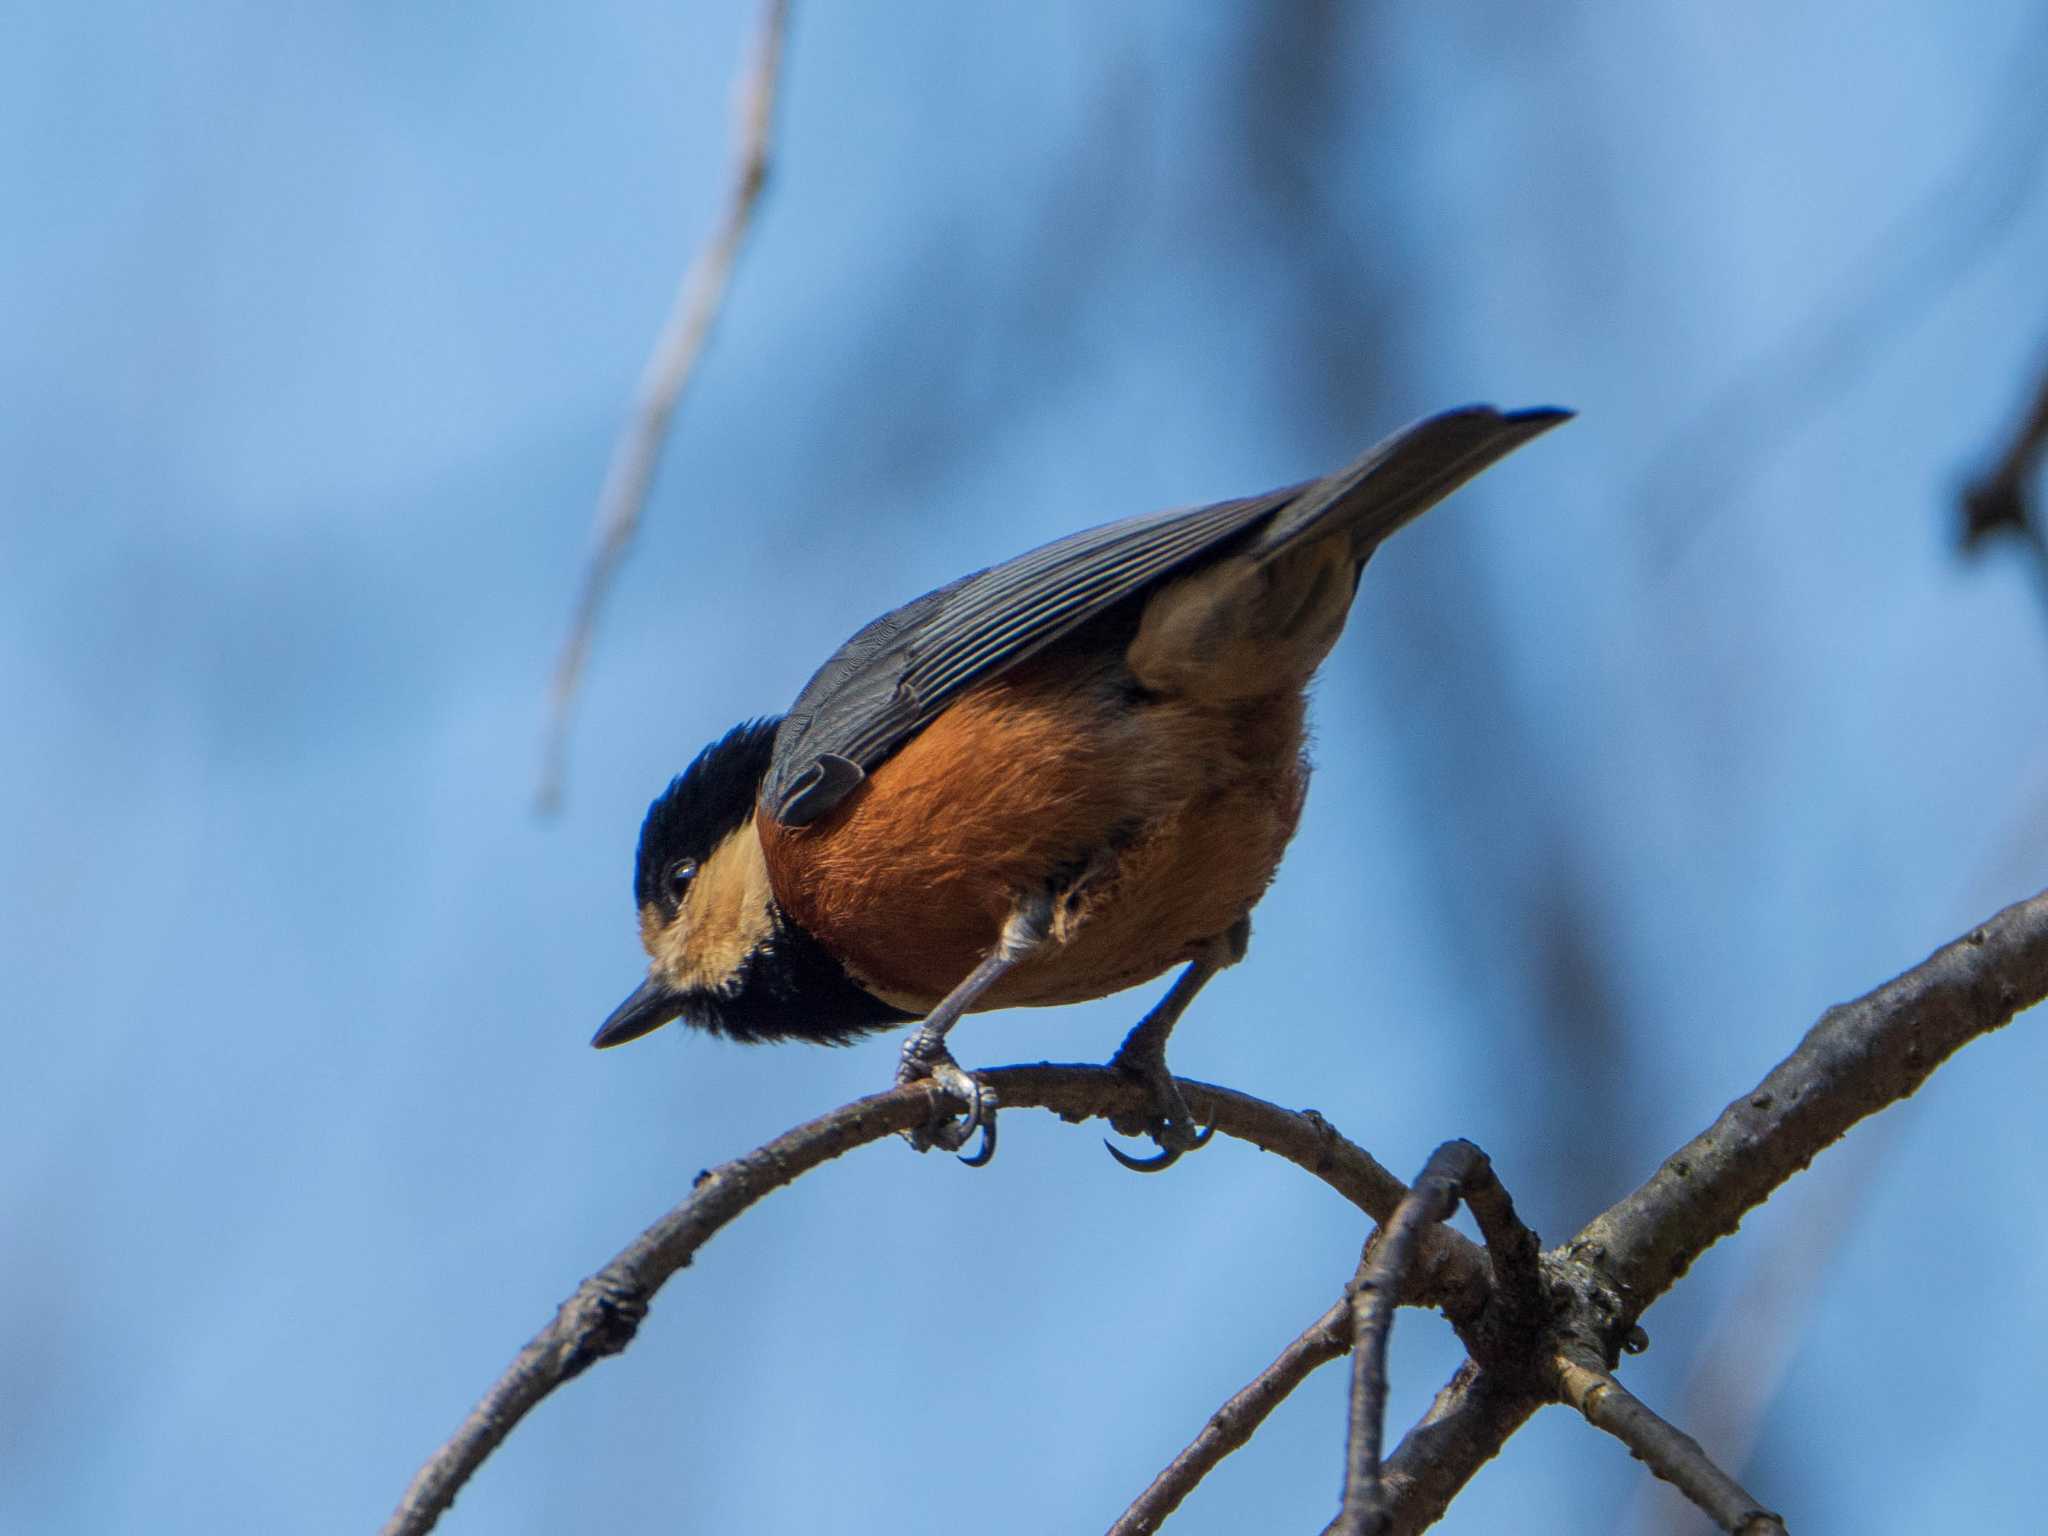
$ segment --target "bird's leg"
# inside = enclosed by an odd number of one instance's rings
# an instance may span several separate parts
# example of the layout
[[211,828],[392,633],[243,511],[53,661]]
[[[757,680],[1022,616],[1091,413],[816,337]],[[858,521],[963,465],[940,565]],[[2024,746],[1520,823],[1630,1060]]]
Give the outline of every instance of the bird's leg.
[[940,1119],[905,1134],[913,1146],[922,1152],[935,1145],[957,1153],[979,1129],[985,1138],[980,1152],[962,1159],[971,1166],[983,1166],[995,1151],[997,1096],[960,1068],[945,1044],[946,1033],[1006,972],[1050,941],[1055,905],[1051,893],[1041,893],[1021,901],[1003,927],[996,945],[936,1007],[905,1042],[896,1076],[899,1086],[928,1079],[966,1101],[967,1111],[957,1119]]
[[[1214,1129],[1201,1130],[1165,1061],[1166,1041],[1184,1011],[1213,975],[1242,959],[1249,943],[1250,923],[1246,916],[1209,944],[1204,953],[1192,960],[1163,999],[1130,1031],[1109,1065],[1139,1078],[1150,1090],[1156,1115],[1140,1127],[1162,1150],[1148,1159],[1134,1158],[1106,1142],[1109,1152],[1125,1167],[1142,1172],[1163,1171],[1188,1151],[1206,1145]],[[1119,1131],[1127,1131],[1125,1122],[1113,1121]]]

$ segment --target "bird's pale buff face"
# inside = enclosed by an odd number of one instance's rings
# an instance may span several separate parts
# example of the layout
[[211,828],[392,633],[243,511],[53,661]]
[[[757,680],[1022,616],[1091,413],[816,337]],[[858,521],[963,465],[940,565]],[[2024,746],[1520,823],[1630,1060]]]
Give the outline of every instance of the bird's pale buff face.
[[650,978],[678,995],[716,992],[734,982],[749,955],[772,937],[772,891],[760,841],[751,818],[724,839],[701,864],[673,914],[651,902],[640,911],[641,939],[650,959]]

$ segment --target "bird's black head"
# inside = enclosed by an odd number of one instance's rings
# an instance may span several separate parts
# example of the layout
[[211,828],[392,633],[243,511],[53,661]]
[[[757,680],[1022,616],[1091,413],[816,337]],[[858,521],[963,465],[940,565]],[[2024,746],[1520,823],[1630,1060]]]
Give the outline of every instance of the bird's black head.
[[750,823],[759,787],[771,762],[779,718],[768,718],[743,723],[701,751],[683,774],[675,778],[651,805],[643,823],[636,856],[634,886],[636,904],[643,913],[654,907],[672,918],[686,901],[696,876],[725,841]]
[[592,1043],[602,1048],[638,1038],[674,1019],[742,1041],[797,1037],[837,1044],[912,1017],[883,1003],[854,983],[816,940],[789,921],[777,905],[754,821],[756,798],[771,761],[779,719],[744,722],[708,747],[654,800],[643,823],[635,865],[634,887],[643,946],[651,959],[647,979],[602,1025]]

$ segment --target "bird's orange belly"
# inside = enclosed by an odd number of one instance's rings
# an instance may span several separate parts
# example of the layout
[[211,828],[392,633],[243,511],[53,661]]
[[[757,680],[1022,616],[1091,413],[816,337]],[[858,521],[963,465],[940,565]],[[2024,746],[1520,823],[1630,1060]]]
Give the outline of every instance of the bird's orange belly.
[[1078,677],[1051,665],[1028,666],[965,695],[882,766],[837,810],[807,828],[783,828],[763,813],[760,830],[777,901],[869,990],[903,1009],[927,1012],[989,952],[1020,898],[1045,890],[1068,895],[1055,941],[1008,973],[987,996],[982,1008],[1062,1004],[1106,995],[1159,975],[1229,929],[1263,894],[1294,830],[1307,780],[1301,753],[1304,705],[1299,693],[1220,706],[1154,699],[1134,703],[1098,675]]

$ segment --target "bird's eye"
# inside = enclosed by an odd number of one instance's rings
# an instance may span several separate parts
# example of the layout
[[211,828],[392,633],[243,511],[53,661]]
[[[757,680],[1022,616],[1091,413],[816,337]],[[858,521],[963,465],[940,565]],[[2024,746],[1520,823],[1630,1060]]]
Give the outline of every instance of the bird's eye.
[[666,875],[667,889],[672,898],[679,902],[683,899],[700,868],[694,859],[680,859],[670,866]]

